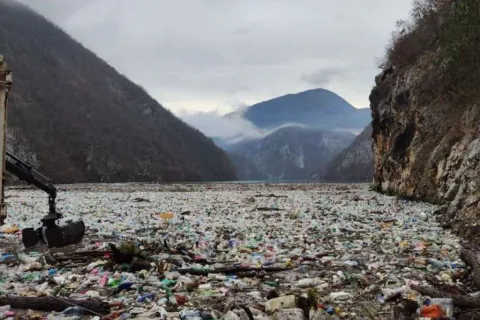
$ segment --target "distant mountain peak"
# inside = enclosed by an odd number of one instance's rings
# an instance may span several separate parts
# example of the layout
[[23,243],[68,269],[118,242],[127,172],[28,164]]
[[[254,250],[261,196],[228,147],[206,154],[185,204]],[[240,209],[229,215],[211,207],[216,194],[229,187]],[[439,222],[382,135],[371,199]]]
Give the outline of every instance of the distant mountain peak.
[[[352,130],[357,132],[362,130],[371,120],[370,109],[358,109],[354,107],[339,95],[329,90],[321,88],[317,88],[297,93],[289,94],[255,104],[242,111],[243,118],[252,122],[256,127],[270,129],[289,123],[296,123],[305,125],[311,127],[321,128],[329,130],[342,129]],[[231,113],[226,116],[232,118],[234,114],[239,115],[240,113]]]

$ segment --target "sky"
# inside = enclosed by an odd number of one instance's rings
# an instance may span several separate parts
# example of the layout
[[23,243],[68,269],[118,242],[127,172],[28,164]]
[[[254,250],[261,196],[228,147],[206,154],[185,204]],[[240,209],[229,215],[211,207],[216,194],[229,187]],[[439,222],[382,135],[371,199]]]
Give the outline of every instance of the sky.
[[368,97],[377,73],[376,59],[382,55],[398,20],[408,17],[412,0],[133,0],[20,0],[55,23],[81,43],[146,90],[165,107],[179,115],[191,114],[199,112],[221,114],[240,107],[283,95],[320,87],[334,91],[356,107],[369,107]]

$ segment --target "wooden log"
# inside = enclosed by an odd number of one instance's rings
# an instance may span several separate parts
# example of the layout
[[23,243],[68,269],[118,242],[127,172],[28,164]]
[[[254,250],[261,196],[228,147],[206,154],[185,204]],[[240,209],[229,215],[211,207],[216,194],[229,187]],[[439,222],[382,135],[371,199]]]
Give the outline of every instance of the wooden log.
[[256,272],[277,272],[288,271],[294,268],[273,267],[263,268],[255,268],[233,267],[226,267],[228,268],[206,269],[193,269],[189,268],[185,269],[178,269],[177,271],[182,274],[201,275],[205,275],[218,273],[231,274],[245,273]]
[[65,298],[49,297],[31,297],[9,296],[0,297],[0,306],[10,305],[12,309],[30,309],[39,311],[52,312],[52,311],[61,312],[70,307],[80,307],[84,310],[85,314],[96,315],[106,315],[110,313],[110,307],[108,303],[100,300],[94,299],[77,300]]
[[110,254],[113,252],[110,250],[94,250],[90,251],[77,251],[72,253],[73,255],[90,256],[103,256],[106,254]]
[[246,313],[248,317],[249,320],[254,320],[253,314],[252,313],[250,309],[245,305],[239,305],[239,307],[243,309]]
[[254,210],[261,211],[285,211],[285,209],[276,208],[262,207],[258,207]]
[[89,259],[89,257],[81,256],[58,256],[54,258],[57,262],[68,261],[85,261]]

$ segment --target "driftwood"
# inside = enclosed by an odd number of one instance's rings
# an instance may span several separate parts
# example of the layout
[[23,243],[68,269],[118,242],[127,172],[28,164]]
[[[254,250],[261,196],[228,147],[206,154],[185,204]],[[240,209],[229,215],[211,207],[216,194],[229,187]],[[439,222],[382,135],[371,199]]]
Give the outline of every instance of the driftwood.
[[270,194],[268,195],[258,194],[253,197],[261,197],[276,198],[287,198],[287,196],[285,195],[280,195]]
[[108,303],[96,299],[76,300],[63,298],[49,297],[31,297],[9,296],[0,297],[0,306],[10,305],[12,309],[30,309],[40,311],[53,312],[51,311],[61,312],[70,307],[80,307],[85,310],[85,314],[98,315],[106,315],[110,313],[110,307]]
[[21,261],[17,259],[6,259],[8,260],[4,260],[0,261],[0,265],[9,265],[13,264],[17,265],[21,263]]
[[439,291],[431,287],[412,285],[411,288],[416,291],[425,296],[428,296],[434,298],[451,298],[454,306],[461,308],[480,308],[480,297],[474,297],[467,295],[461,295],[451,294],[443,291]]
[[462,260],[472,268],[472,275],[474,284],[476,288],[480,290],[480,254],[474,251],[463,249],[460,256]]
[[81,256],[57,256],[53,258],[57,261],[55,262],[70,261],[85,261],[89,260],[89,257]]
[[279,272],[291,270],[292,268],[273,267],[261,268],[256,268],[234,267],[225,267],[227,268],[207,269],[193,269],[189,268],[185,269],[178,269],[177,271],[182,274],[201,275],[215,274],[219,273],[228,274],[250,273],[259,272]]
[[245,305],[239,305],[239,307],[243,309],[246,313],[248,317],[249,320],[254,320],[253,314],[252,313],[250,309]]
[[106,254],[110,254],[113,252],[110,250],[95,250],[91,251],[77,251],[72,253],[73,255],[86,256],[103,256]]
[[285,211],[285,209],[276,208],[262,207],[258,207],[254,210],[261,211]]

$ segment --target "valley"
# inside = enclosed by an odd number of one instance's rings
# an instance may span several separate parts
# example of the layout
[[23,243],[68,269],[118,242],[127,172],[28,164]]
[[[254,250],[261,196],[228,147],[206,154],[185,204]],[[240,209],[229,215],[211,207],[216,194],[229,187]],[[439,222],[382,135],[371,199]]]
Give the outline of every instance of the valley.
[[[237,172],[237,179],[245,181],[254,180],[287,181],[312,180],[335,182],[367,182],[373,178],[373,154],[371,150],[371,141],[367,132],[362,135],[361,151],[364,158],[349,157],[347,148],[352,146],[356,137],[371,121],[370,109],[357,109],[335,93],[324,89],[314,89],[299,93],[287,95],[252,105],[241,110],[225,115],[224,118],[245,128],[245,132],[232,132],[233,136],[212,137],[216,144],[227,152]],[[336,168],[334,174],[327,169],[342,161],[348,161],[353,168],[362,165],[366,168],[358,175],[348,174],[353,170],[343,166]]]

